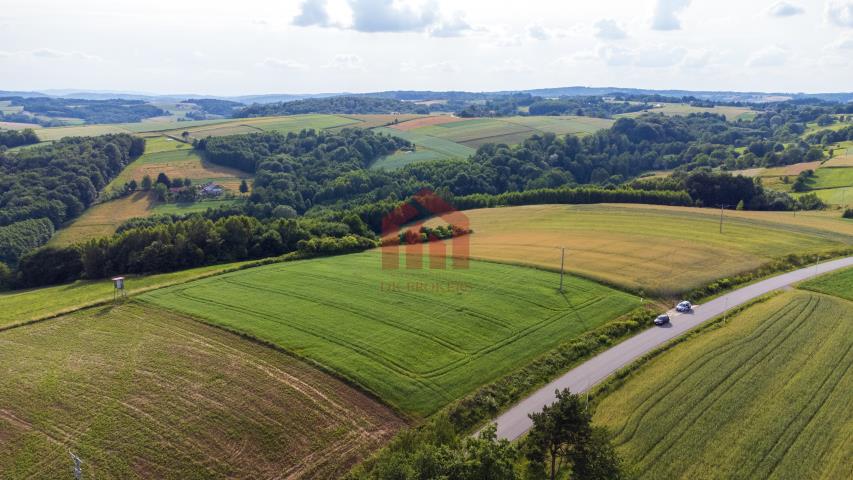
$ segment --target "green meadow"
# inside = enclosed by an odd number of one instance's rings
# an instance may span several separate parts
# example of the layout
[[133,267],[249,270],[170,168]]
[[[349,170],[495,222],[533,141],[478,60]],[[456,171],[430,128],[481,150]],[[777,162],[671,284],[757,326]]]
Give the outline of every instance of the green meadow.
[[568,277],[564,296],[557,292],[559,275],[535,269],[484,262],[472,262],[469,269],[416,269],[382,270],[377,252],[277,264],[235,272],[145,293],[139,299],[170,309],[182,312],[274,344],[333,371],[407,413],[418,416],[425,416],[482,385],[522,366],[541,353],[638,307],[641,299],[580,278]]

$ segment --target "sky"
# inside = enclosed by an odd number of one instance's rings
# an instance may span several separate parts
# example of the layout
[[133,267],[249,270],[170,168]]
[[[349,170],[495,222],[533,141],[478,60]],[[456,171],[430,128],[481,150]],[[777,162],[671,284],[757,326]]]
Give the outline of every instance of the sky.
[[110,0],[3,0],[0,9],[0,90],[75,89],[220,95],[279,93],[364,92],[388,90],[515,90],[579,85],[669,89],[795,92],[853,91],[853,0],[596,0],[592,1],[412,0],[148,0],[141,2]]

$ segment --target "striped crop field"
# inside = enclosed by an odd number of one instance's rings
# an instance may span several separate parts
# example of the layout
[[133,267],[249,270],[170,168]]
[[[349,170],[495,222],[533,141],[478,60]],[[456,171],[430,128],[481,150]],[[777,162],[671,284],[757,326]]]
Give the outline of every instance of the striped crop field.
[[853,303],[833,296],[794,290],[752,306],[720,325],[693,337],[641,365],[607,392],[595,409],[594,421],[610,429],[617,449],[632,470],[632,476],[641,479],[681,478],[686,479],[830,479],[853,478],[853,411],[850,400],[853,387]]
[[4,479],[47,478],[73,478],[69,450],[83,459],[83,478],[339,478],[354,464],[388,441],[404,423],[388,408],[336,379],[294,358],[175,313],[131,302],[123,305],[90,309],[36,324],[0,332],[0,446],[0,470]]
[[804,214],[794,215],[789,212],[725,212],[723,233],[719,232],[720,210],[695,208],[600,204],[596,205],[538,205],[471,210],[464,212],[474,232],[470,237],[470,254],[472,258],[531,265],[556,270],[560,267],[560,247],[566,248],[565,269],[584,276],[657,296],[675,296],[718,279],[756,268],[772,259],[793,253],[815,253],[853,246],[853,222],[843,220],[835,213],[832,217]]
[[403,411],[415,416],[425,416],[471,391],[519,367],[561,343],[608,322],[638,306],[641,299],[580,278],[568,277],[564,296],[557,292],[559,275],[541,270],[484,262],[472,262],[468,269],[418,269],[382,270],[378,252],[364,253],[272,265],[235,272],[141,294],[141,300],[191,315],[277,345],[337,373]]

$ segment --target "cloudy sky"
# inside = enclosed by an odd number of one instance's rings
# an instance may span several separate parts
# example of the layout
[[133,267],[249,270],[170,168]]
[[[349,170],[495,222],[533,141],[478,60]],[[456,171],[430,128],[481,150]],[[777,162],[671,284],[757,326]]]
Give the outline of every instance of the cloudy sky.
[[229,95],[267,93],[359,92],[396,89],[466,90],[506,90],[578,85],[721,90],[807,92],[853,90],[853,0],[565,0],[561,1],[445,0],[148,0],[141,2],[106,0],[3,0],[0,10],[0,91],[62,88]]

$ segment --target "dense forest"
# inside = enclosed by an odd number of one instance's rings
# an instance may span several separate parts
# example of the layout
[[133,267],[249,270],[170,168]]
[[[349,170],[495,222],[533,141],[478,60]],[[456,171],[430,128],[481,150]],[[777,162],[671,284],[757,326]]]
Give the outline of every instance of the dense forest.
[[333,97],[315,98],[285,102],[265,104],[254,104],[238,110],[232,115],[237,118],[278,115],[315,114],[382,114],[403,113],[430,114],[430,107],[414,103],[390,99],[361,96],[337,96]]
[[[145,140],[125,134],[94,137],[69,137],[50,144],[17,151],[0,151],[0,226],[12,225],[22,221],[41,218],[48,219],[56,229],[65,222],[78,216],[96,199],[98,192],[132,160],[142,154]],[[9,246],[0,246],[1,250]]]
[[457,111],[457,115],[461,117],[496,117],[522,115],[572,115],[605,118],[609,118],[617,114],[642,111],[651,108],[649,104],[609,101],[602,97],[595,96],[546,98],[520,93],[492,98],[480,103],[470,103]]
[[186,104],[193,104],[199,106],[203,113],[222,116],[231,116],[236,109],[246,106],[242,103],[233,101],[216,99],[188,99],[180,102]]
[[39,142],[39,139],[33,129],[25,129],[20,131],[12,130],[0,130],[0,148],[5,147],[10,148],[25,145],[34,144]]
[[[168,114],[165,111],[141,100],[122,100],[118,99],[104,100],[90,100],[43,97],[5,97],[0,99],[10,101],[12,106],[22,106],[27,113],[45,117],[76,118],[81,119],[88,123],[123,123],[138,122],[144,119]],[[23,118],[30,118],[23,123],[42,123],[38,117],[21,114],[17,114],[14,121],[19,121]],[[12,121],[8,115],[3,117],[7,121]]]
[[45,218],[25,220],[4,226],[0,226],[0,263],[4,263],[7,265],[15,265],[24,254],[45,244],[49,241],[54,232],[54,226],[52,222]]
[[[657,114],[647,114],[637,119],[621,118],[610,128],[582,138],[569,135],[562,137],[553,134],[535,135],[515,146],[488,144],[481,146],[471,158],[418,163],[393,171],[367,169],[371,160],[404,145],[401,141],[357,130],[345,130],[338,134],[305,132],[298,135],[260,134],[224,137],[198,142],[197,146],[209,160],[258,174],[249,207],[264,211],[275,205],[288,205],[300,214],[322,207],[346,209],[389,199],[402,199],[423,188],[442,191],[456,197],[477,194],[495,195],[504,193],[590,184],[617,186],[647,171],[677,168],[683,171],[701,171],[710,167],[737,167],[796,163],[822,153],[818,148],[793,144],[786,149],[781,142],[782,131],[790,127],[783,121],[775,129],[767,125],[774,120],[759,118],[747,126],[728,122],[720,115],[696,114],[684,117],[669,117]],[[751,184],[740,198],[726,198],[736,204],[743,200],[749,209],[788,209],[797,204],[785,195],[767,191]],[[694,188],[695,200],[706,205],[717,203],[716,197],[702,193],[713,189]],[[734,182],[733,177],[710,175],[690,177],[709,183]],[[736,147],[748,147],[752,150],[742,155],[736,151]],[[779,133],[780,142],[760,140],[774,137]],[[673,188],[688,192],[686,183]]]

